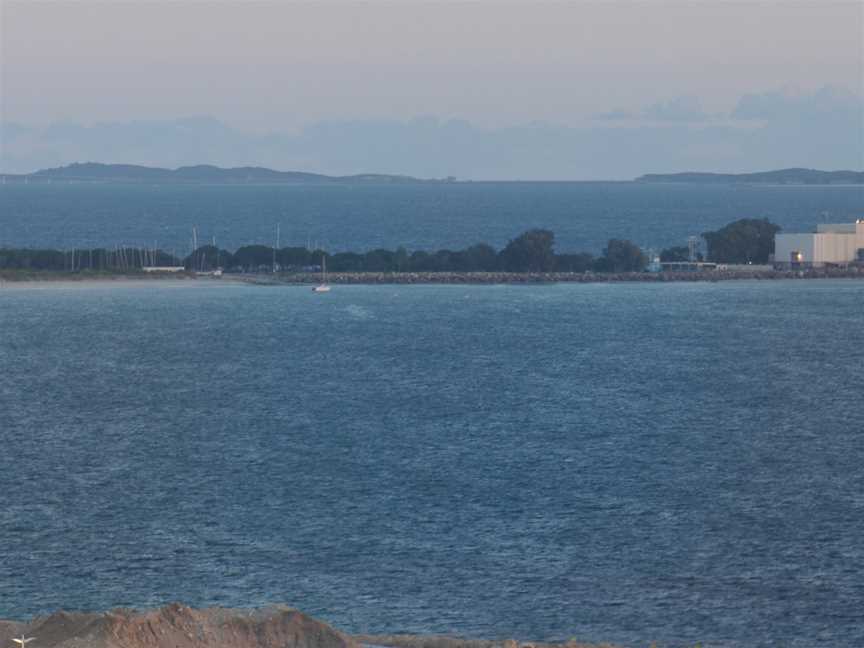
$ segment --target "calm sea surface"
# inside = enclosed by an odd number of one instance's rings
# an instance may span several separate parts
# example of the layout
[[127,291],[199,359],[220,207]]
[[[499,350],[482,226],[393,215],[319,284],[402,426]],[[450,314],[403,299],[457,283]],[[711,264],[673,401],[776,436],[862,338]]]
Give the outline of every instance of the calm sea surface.
[[168,601],[239,606],[286,601],[350,631],[458,633],[477,637],[607,640],[640,647],[655,639],[663,645],[857,647],[864,645],[864,397],[864,281],[813,281],[651,285],[441,286],[340,286],[323,296],[304,288],[177,284],[0,287],[0,617],[20,617],[50,610],[158,605]]
[[75,246],[154,245],[183,254],[189,252],[192,227],[198,225],[200,242],[216,241],[228,250],[250,243],[274,244],[276,224],[281,224],[281,245],[320,245],[331,251],[363,251],[378,247],[418,249],[462,248],[483,240],[499,247],[528,228],[543,227],[556,232],[560,251],[600,251],[610,237],[627,238],[645,247],[686,244],[687,237],[709,231],[740,218],[769,218],[788,231],[811,231],[817,221],[844,222],[864,217],[864,187],[657,185],[597,182],[593,183],[486,183],[374,186],[328,185],[272,186],[0,185],[0,247],[13,246],[70,248]]

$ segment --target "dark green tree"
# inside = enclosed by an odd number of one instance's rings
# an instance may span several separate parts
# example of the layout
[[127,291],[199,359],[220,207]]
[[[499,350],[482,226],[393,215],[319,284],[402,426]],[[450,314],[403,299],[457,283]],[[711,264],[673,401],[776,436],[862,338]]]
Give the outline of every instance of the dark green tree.
[[379,249],[375,249],[365,253],[364,258],[364,270],[370,272],[392,272],[396,270],[396,254],[393,250]]
[[500,267],[509,272],[548,272],[554,270],[555,265],[554,242],[554,235],[551,231],[540,229],[532,229],[522,234],[509,242],[499,256]]
[[239,248],[233,255],[233,267],[247,271],[272,270],[273,262],[273,248],[269,246],[259,245],[250,245]]
[[189,270],[200,271],[211,271],[217,268],[231,268],[234,264],[233,254],[226,250],[222,250],[211,245],[206,245],[200,247],[184,259],[183,265]]
[[314,265],[320,264],[321,260],[320,255],[315,260],[311,251],[304,247],[284,247],[277,251],[277,261],[280,267],[287,270],[297,269]]
[[559,272],[585,272],[592,269],[595,261],[593,255],[589,253],[571,253],[567,254],[560,254],[556,255],[555,269]]
[[742,219],[727,225],[716,231],[702,234],[707,243],[709,260],[714,262],[743,264],[750,263],[763,264],[769,262],[769,256],[774,252],[774,237],[781,228],[767,219]]
[[457,269],[461,271],[478,272],[492,272],[498,269],[498,254],[490,245],[481,243],[474,245],[459,253],[458,265]]
[[603,251],[603,255],[595,263],[595,269],[602,272],[639,272],[645,269],[648,259],[639,246],[627,240],[610,239]]
[[660,257],[661,262],[689,262],[689,248],[685,246],[675,246],[673,247],[662,250]]
[[393,262],[394,262],[396,272],[404,272],[409,270],[409,256],[406,249],[401,246],[395,251]]
[[409,258],[409,266],[412,272],[428,272],[434,270],[434,259],[427,251],[414,251]]
[[343,252],[334,255],[328,259],[328,269],[334,272],[361,272],[364,268],[364,255],[351,252]]
[[460,253],[445,249],[443,250],[439,250],[431,255],[432,271],[441,272],[453,271],[458,264]]

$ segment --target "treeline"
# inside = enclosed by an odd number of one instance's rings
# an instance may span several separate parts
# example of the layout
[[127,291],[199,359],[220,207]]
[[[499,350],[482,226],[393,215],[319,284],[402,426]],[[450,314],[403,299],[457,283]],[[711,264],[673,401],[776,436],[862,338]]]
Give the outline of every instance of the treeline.
[[[136,271],[148,266],[182,266],[191,271],[205,272],[220,269],[230,272],[314,271],[319,269],[323,259],[331,272],[635,272],[647,269],[648,255],[636,244],[628,240],[610,239],[599,257],[589,253],[555,253],[555,234],[545,229],[532,229],[513,239],[500,251],[483,242],[461,250],[409,251],[401,247],[395,250],[375,249],[364,253],[354,252],[331,253],[299,247],[286,247],[278,249],[263,245],[244,246],[233,252],[210,245],[203,246],[181,259],[163,251],[129,247],[67,250],[0,249],[0,269],[68,271],[106,271],[115,272]],[[766,263],[773,248],[773,236],[780,228],[766,220],[743,219],[716,231],[704,234],[710,260],[728,263]],[[689,261],[689,247],[672,247],[661,251],[661,261]]]
[[233,253],[210,246],[201,247],[183,261],[189,269],[205,271],[219,267],[235,272],[259,272],[273,270],[290,271],[317,270],[325,259],[328,270],[338,272],[532,272],[638,271],[646,266],[647,258],[639,247],[628,241],[610,240],[602,256],[596,257],[588,253],[558,254],[554,252],[554,234],[547,230],[535,229],[524,233],[511,241],[500,252],[488,244],[480,243],[461,250],[415,251],[411,252],[401,247],[395,250],[380,248],[361,253],[345,252],[330,254],[322,250],[311,250],[300,247],[288,247],[276,250],[267,246],[245,246]]
[[207,272],[220,268],[227,272],[318,271],[324,261],[331,272],[583,272],[587,271],[610,272],[639,271],[647,265],[647,257],[638,246],[628,241],[610,240],[602,255],[598,257],[588,253],[554,253],[554,234],[547,230],[533,229],[513,239],[500,252],[487,244],[477,244],[461,250],[418,251],[375,249],[363,253],[351,252],[331,253],[299,247],[274,248],[262,245],[244,246],[233,252],[210,245],[200,247],[182,260],[163,251],[137,248],[53,250],[45,249],[0,249],[0,270],[45,270],[62,272],[99,271],[117,272],[140,271],[145,267],[160,266],[185,267],[188,271]]

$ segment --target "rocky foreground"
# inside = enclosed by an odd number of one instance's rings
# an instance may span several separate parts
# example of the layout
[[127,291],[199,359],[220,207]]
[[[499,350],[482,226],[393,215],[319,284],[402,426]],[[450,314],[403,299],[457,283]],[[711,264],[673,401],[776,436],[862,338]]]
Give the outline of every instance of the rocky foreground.
[[[27,622],[0,621],[0,648],[13,647],[12,638],[24,636],[36,638],[27,644],[28,648],[358,648],[365,644],[403,648],[553,648],[547,644],[520,644],[514,641],[480,641],[437,636],[422,637],[405,635],[379,636],[373,635],[353,637],[338,631],[326,624],[287,606],[275,606],[251,610],[213,608],[195,609],[178,604],[173,604],[157,610],[143,611],[120,609],[102,613],[71,613],[62,611]],[[565,648],[600,648],[571,642]]]
[[196,610],[176,603],[157,610],[140,611],[120,609],[102,613],[72,613],[61,611],[46,617],[38,617],[27,623],[0,621],[0,647],[12,646],[12,637],[24,635],[36,638],[27,648],[141,648],[158,646],[183,648],[359,648],[359,644],[352,638],[292,608],[277,606],[253,610],[211,608]]

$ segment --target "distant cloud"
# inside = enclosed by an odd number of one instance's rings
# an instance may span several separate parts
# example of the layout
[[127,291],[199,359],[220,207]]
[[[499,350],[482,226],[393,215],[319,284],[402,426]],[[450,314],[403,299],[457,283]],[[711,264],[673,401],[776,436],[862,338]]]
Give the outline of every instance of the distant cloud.
[[12,122],[8,122],[2,126],[2,141],[10,142],[31,132],[32,129],[23,125]]
[[734,119],[753,120],[777,120],[824,119],[839,115],[854,116],[864,119],[864,102],[861,97],[844,88],[825,86],[811,93],[798,93],[788,90],[781,90],[757,94],[747,94],[742,96],[731,115]]
[[452,175],[465,179],[628,179],[647,172],[698,171],[742,172],[789,167],[864,169],[864,106],[858,96],[838,89],[825,88],[809,94],[770,92],[743,96],[731,115],[707,116],[697,99],[682,97],[655,104],[634,114],[626,111],[607,113],[585,127],[570,127],[540,122],[495,129],[481,128],[467,121],[426,116],[407,121],[387,120],[325,121],[311,124],[297,133],[250,134],[239,131],[209,116],[160,121],[107,122],[90,125],[57,124],[45,129],[6,124],[1,126],[0,171],[23,172],[79,161],[93,161],[173,167],[196,164],[227,166],[253,165],[339,175],[366,172],[396,173],[432,178]]
[[623,121],[636,119],[640,118],[640,114],[629,111],[619,110],[614,111],[605,112],[594,115],[595,119],[607,121]]
[[681,96],[665,102],[659,102],[650,106],[643,111],[643,117],[653,120],[662,121],[696,122],[701,121],[705,121],[710,118],[703,110],[700,102],[698,98],[690,96]]
[[704,122],[713,118],[703,111],[700,100],[696,97],[690,96],[681,96],[668,100],[655,103],[639,111],[617,110],[595,114],[594,119],[602,121],[627,121],[650,122]]

